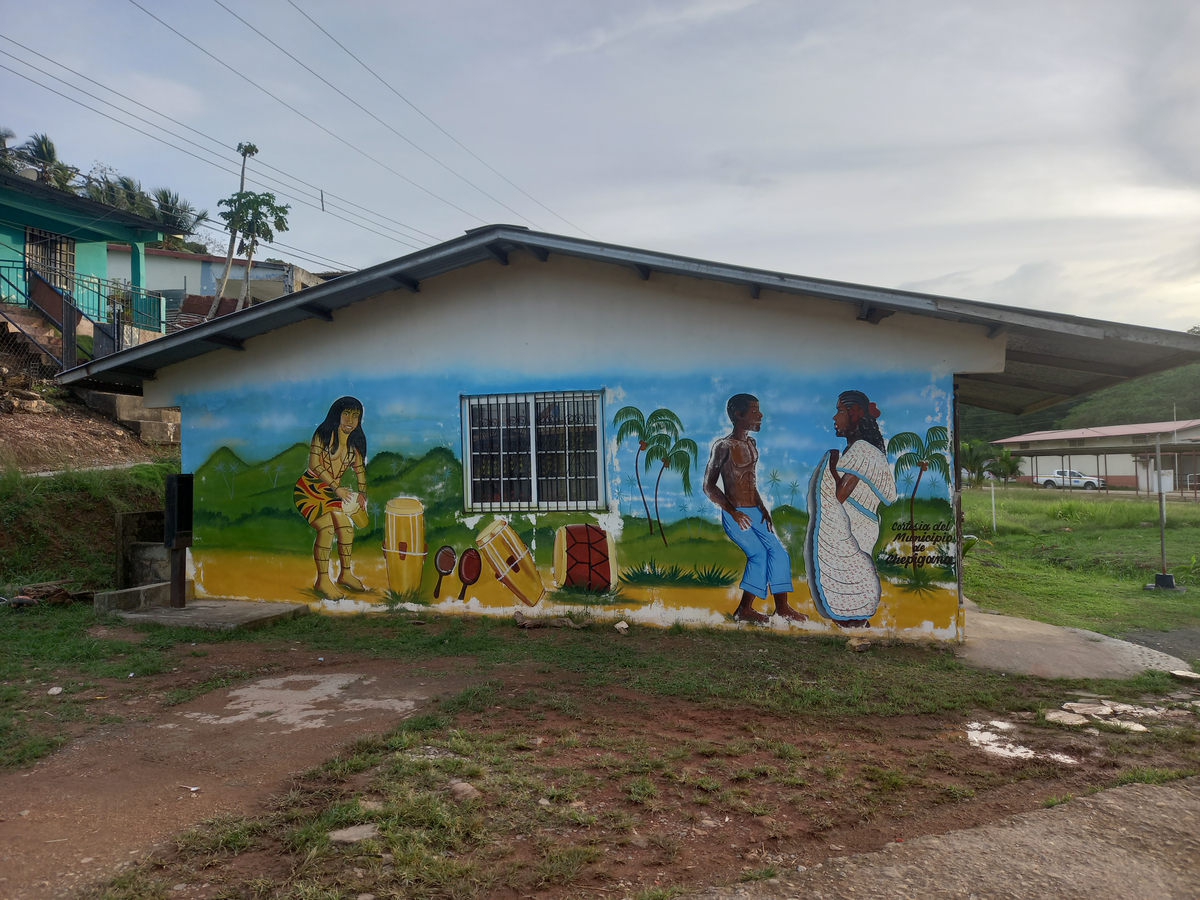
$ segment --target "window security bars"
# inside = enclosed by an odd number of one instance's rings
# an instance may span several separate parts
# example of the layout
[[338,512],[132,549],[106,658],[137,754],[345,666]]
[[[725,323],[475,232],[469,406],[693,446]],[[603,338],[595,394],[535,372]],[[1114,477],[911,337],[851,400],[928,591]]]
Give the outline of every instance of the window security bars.
[[606,488],[603,461],[603,394],[599,390],[468,396],[462,397],[462,420],[465,504],[469,510],[485,512],[528,510],[558,511],[606,509]]

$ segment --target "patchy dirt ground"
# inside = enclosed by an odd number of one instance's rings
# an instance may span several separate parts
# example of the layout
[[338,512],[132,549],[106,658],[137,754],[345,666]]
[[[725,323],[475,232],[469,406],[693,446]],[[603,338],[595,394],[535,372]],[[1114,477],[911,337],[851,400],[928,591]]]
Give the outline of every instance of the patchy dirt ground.
[[28,412],[0,413],[0,467],[13,464],[22,472],[53,471],[68,468],[80,468],[152,462],[162,457],[164,450],[142,443],[135,434],[56,389],[51,392],[62,397],[54,401],[54,412],[32,413]]
[[[75,896],[89,885],[135,869],[166,884],[178,900],[251,895],[265,884],[292,885],[302,876],[347,893],[400,891],[398,829],[404,804],[442,802],[445,816],[454,782],[467,781],[482,793],[462,814],[470,848],[438,851],[444,866],[470,867],[481,895],[498,898],[633,895],[655,887],[688,887],[768,877],[775,871],[994,821],[1108,783],[1125,769],[1195,766],[1195,691],[1177,691],[1177,711],[1144,734],[1050,727],[1031,714],[959,716],[870,717],[852,721],[797,720],[653,698],[628,689],[595,689],[552,668],[476,671],[470,658],[444,658],[413,664],[328,654],[266,642],[179,646],[173,673],[94,683],[68,696],[87,707],[68,746],[31,768],[0,775],[0,895],[13,900]],[[454,727],[368,739],[429,708],[432,699],[468,690],[474,700],[453,712]],[[217,816],[251,817],[244,846],[220,837],[178,839],[181,830]],[[339,824],[376,824],[383,837],[331,851],[324,834]],[[969,733],[1002,732],[1008,755],[985,752]],[[96,635],[141,640],[131,628],[106,628]],[[214,683],[228,685],[186,700]],[[43,694],[54,684],[30,685]]]

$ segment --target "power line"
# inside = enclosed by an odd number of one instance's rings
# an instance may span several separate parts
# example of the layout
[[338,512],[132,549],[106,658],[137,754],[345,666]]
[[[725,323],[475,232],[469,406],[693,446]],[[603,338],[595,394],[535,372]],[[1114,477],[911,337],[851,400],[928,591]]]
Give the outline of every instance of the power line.
[[352,97],[341,90],[257,28],[228,7],[220,0],[212,0],[219,6],[263,39],[363,112],[422,154],[500,206],[539,229],[544,230],[540,225],[506,204],[418,145],[391,125],[372,112]]
[[481,164],[523,195],[549,213],[581,233],[595,240],[594,236],[550,208],[527,192],[489,164],[447,131],[371,68],[311,17],[292,0],[286,0],[291,6],[377,80],[435,128]]
[[489,224],[483,219],[471,213],[416,182],[372,156],[333,131],[325,127],[266,89],[171,26],[142,6],[135,0],[129,2],[192,46],[252,86],[333,138],[397,177],[458,211],[483,224]]
[[[224,142],[112,88],[64,64],[0,33],[0,38],[111,93],[191,132],[219,146],[223,152],[229,149]],[[441,238],[354,202],[331,192],[325,190],[326,197],[338,200],[377,218],[400,226],[435,241],[441,241]],[[324,190],[298,177],[258,159],[252,159],[251,164],[256,167],[262,167],[278,173],[288,179],[316,191]],[[164,131],[180,140],[190,141],[182,136],[174,134],[163,128],[94,95],[87,94],[95,99]],[[84,93],[81,89],[11,54],[5,54],[27,66],[58,81]],[[262,177],[281,185],[285,182],[263,174]],[[316,199],[319,194],[313,193],[308,195]],[[354,215],[351,210],[342,210]]]
[[[99,115],[161,143],[215,168],[230,174],[237,174],[236,170],[228,169],[211,160],[207,159],[171,143],[156,135],[150,133],[108,114],[94,108],[78,100],[39,82],[22,73],[16,71],[0,63],[0,69],[7,71],[48,91]],[[422,249],[419,245],[413,244],[408,241],[396,236],[383,233],[375,229],[385,226],[380,226],[376,223],[371,223],[377,226],[373,228],[366,224],[325,211],[326,214],[340,220],[364,229],[378,236],[404,245],[414,249]],[[317,209],[321,208],[317,205],[281,191],[281,195],[302,204]],[[100,102],[107,103],[106,101],[78,88],[73,88],[87,95],[92,97]],[[140,119],[134,114],[121,109],[122,112]],[[49,73],[43,73],[52,78],[56,77]],[[159,126],[151,126],[160,128],[160,130],[167,131]],[[179,140],[188,140],[180,137]],[[37,67],[30,66],[32,69]],[[179,136],[172,135],[174,138]]]
[[[349,271],[359,271],[358,267],[313,252],[299,249],[276,240],[269,242],[269,246],[278,247],[292,252],[293,254],[322,265],[333,265]],[[228,229],[213,222],[213,225],[201,224],[197,226],[213,233],[228,236]]]

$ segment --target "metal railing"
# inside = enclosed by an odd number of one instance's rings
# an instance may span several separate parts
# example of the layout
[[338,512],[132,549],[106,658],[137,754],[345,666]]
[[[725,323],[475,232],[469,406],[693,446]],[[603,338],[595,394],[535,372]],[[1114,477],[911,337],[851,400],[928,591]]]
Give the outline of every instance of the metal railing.
[[164,331],[165,300],[161,293],[140,288],[122,280],[109,280],[23,259],[15,260],[0,260],[0,301],[28,306],[34,285],[39,277],[92,322],[101,325],[131,327],[160,333]]

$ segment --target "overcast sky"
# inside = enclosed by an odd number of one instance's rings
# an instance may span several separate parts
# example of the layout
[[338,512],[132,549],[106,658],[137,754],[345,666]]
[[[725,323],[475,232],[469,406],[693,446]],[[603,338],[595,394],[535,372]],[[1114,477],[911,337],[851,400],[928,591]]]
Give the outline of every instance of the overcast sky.
[[[484,223],[506,222],[618,243],[813,276],[972,298],[1183,330],[1200,322],[1200,5],[1185,2],[934,2],[686,0],[655,2],[429,2],[293,0],[297,5],[420,110],[512,183],[491,172],[354,61],[285,0],[224,0],[226,5],[425,152],[426,156],[289,59],[212,0],[138,0],[148,11],[313,120],[309,122],[206,56],[127,0],[60,0],[48,5],[8,1],[0,33],[217,140],[218,144],[165,121],[3,40],[1,49],[218,152],[215,157],[83,95],[4,55],[0,63],[223,166],[224,172],[0,70],[0,127],[50,134],[62,158],[86,171],[99,161],[152,187],[167,185],[215,216],[218,200],[236,191],[237,142],[253,141],[260,160],[325,191],[328,213],[280,196],[293,206],[283,243],[357,268],[387,260],[420,247]],[[277,248],[266,251],[317,270],[335,267]],[[361,228],[333,215],[395,228]],[[312,190],[289,179],[288,195]]]

